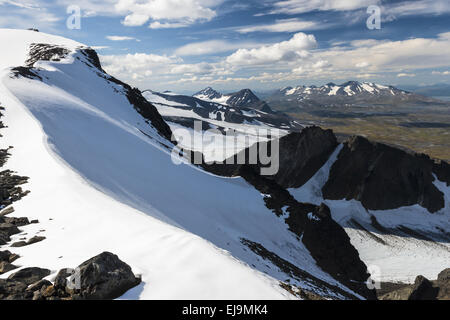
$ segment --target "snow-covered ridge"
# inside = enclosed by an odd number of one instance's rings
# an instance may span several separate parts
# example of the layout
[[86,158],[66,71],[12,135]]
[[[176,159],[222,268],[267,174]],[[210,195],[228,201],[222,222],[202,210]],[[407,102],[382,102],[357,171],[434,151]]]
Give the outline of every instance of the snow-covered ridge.
[[[136,109],[127,95],[128,87],[100,71],[79,49],[84,45],[41,33],[17,30],[0,30],[0,42],[15,49],[14,54],[0,52],[2,67],[0,74],[0,99],[5,109],[4,123],[9,127],[2,130],[1,146],[15,146],[7,167],[31,178],[26,187],[32,192],[15,206],[16,213],[31,212],[42,223],[24,227],[26,234],[18,234],[15,239],[33,236],[42,229],[46,230],[46,240],[32,246],[20,248],[8,248],[22,257],[15,262],[22,267],[37,266],[55,270],[75,265],[103,251],[111,251],[132,266],[134,273],[142,274],[143,284],[126,297],[132,298],[151,299],[205,298],[210,299],[279,299],[294,298],[279,285],[288,276],[269,261],[263,259],[242,244],[242,238],[255,242],[319,279],[353,294],[317,266],[309,252],[288,229],[287,225],[265,206],[263,196],[242,178],[230,179],[210,175],[188,164],[175,165],[171,160],[170,144]],[[29,49],[32,43],[49,44],[64,47],[70,53],[26,66],[32,74],[12,73],[12,68],[27,65]],[[343,297],[329,288],[318,289],[313,282],[292,278],[291,284],[311,290],[318,290],[328,297]]]

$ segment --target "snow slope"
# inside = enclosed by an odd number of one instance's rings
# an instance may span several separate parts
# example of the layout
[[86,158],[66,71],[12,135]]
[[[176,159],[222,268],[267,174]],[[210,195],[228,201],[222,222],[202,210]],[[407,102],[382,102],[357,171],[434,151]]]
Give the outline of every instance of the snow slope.
[[[157,133],[133,108],[125,97],[121,86],[98,76],[98,70],[87,66],[76,49],[80,44],[43,34],[29,31],[0,30],[0,44],[40,42],[62,44],[73,52],[60,62],[38,62],[39,74],[44,80],[12,77],[8,69],[2,69],[0,77],[0,100],[5,109],[3,122],[9,127],[2,130],[1,146],[15,146],[6,167],[30,177],[30,183],[25,186],[32,193],[14,205],[17,216],[28,216],[39,219],[40,224],[24,227],[24,233],[16,236],[13,240],[23,237],[29,238],[40,232],[48,239],[28,247],[7,249],[20,254],[22,258],[15,263],[21,266],[40,266],[56,271],[63,267],[72,267],[105,250],[113,252],[132,266],[134,271],[143,275],[143,285],[127,294],[127,298],[156,299],[200,298],[207,299],[283,299],[292,297],[280,288],[278,280],[286,280],[287,276],[248,250],[241,242],[241,237],[260,243],[269,250],[331,284],[338,285],[335,280],[318,268],[308,252],[292,233],[287,231],[287,225],[264,206],[263,196],[242,179],[226,179],[207,174],[187,164],[173,165],[170,153],[161,143],[169,147]],[[3,68],[24,64],[14,55],[12,59],[1,57]],[[13,44],[14,50],[26,50],[26,46]],[[25,58],[27,54],[20,52],[20,58]],[[294,281],[293,284],[308,286]]]
[[[353,200],[349,201],[343,200],[324,200],[322,196],[322,188],[328,179],[330,170],[342,148],[341,144],[335,151],[325,165],[302,187],[295,189],[289,189],[290,193],[299,201],[317,204],[324,203],[330,207],[332,216],[346,231],[349,236],[354,247],[358,250],[361,259],[370,269],[377,270],[377,277],[384,281],[405,282],[413,282],[418,275],[423,275],[430,279],[436,279],[439,273],[450,266],[450,244],[448,240],[440,239],[438,229],[445,230],[450,230],[450,188],[436,178],[434,183],[438,189],[444,193],[446,206],[439,212],[431,214],[424,208],[418,205],[391,210],[378,211],[366,210],[359,201]],[[429,240],[419,239],[399,231],[403,226],[429,237]],[[372,225],[371,216],[375,217],[380,225],[392,231],[389,235],[382,233]]]

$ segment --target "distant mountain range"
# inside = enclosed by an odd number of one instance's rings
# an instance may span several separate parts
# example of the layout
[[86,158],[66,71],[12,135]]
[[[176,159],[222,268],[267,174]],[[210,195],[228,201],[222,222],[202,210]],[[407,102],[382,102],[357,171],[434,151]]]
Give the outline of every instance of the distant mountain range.
[[298,108],[333,107],[357,107],[380,106],[422,105],[433,104],[447,104],[439,100],[389,86],[366,82],[350,81],[340,85],[329,83],[323,86],[306,86],[290,87],[284,88],[266,98],[267,102],[281,110],[286,111],[292,111]]
[[447,84],[443,83],[441,84],[437,84],[425,86],[401,86],[405,89],[415,93],[431,97],[450,97],[450,84]]

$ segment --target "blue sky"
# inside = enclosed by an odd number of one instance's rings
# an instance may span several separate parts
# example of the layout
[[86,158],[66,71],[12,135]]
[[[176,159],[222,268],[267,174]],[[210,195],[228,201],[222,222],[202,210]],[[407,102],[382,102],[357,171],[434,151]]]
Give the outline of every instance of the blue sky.
[[[368,81],[396,85],[427,85],[437,83],[450,83],[450,0],[383,1],[377,0],[254,0],[243,1],[229,0],[85,0],[78,1],[61,0],[0,0],[0,27],[17,28],[35,27],[42,31],[71,38],[96,48],[106,70],[119,78],[143,89],[168,90],[183,92],[193,92],[209,85],[225,92],[243,88],[265,90],[297,85],[319,85],[330,82],[342,83],[348,80]],[[81,29],[67,29],[67,7],[78,5],[81,13]],[[366,22],[371,14],[366,12],[372,4],[380,9],[381,29],[369,29]]]

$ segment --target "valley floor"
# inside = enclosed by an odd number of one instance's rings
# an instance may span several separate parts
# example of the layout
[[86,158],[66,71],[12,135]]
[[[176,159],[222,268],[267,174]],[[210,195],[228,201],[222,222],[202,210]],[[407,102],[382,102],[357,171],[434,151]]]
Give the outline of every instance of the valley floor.
[[354,110],[325,110],[310,112],[302,112],[289,114],[292,116],[303,121],[319,125],[324,128],[333,130],[336,134],[346,135],[362,135],[372,140],[398,146],[412,150],[419,153],[424,153],[441,160],[450,161],[450,115],[447,108],[439,107],[427,107],[425,108],[410,108],[408,109],[396,108],[377,110],[371,114],[372,110],[368,110],[368,115],[364,115],[364,110],[357,110],[362,113],[360,116],[356,115]]

